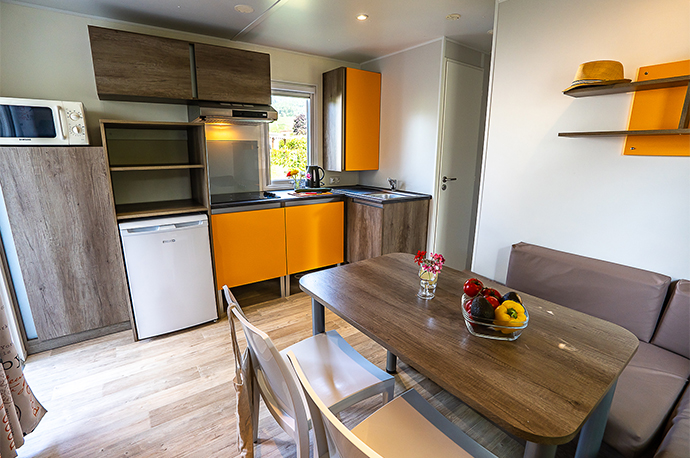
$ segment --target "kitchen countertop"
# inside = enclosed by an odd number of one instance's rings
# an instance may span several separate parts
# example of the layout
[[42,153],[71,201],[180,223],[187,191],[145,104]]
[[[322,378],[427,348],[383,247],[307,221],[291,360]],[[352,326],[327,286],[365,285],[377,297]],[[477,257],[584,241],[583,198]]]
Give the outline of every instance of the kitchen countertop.
[[354,186],[332,187],[332,192],[327,194],[319,194],[304,196],[298,196],[292,195],[293,190],[287,190],[271,191],[278,197],[274,198],[250,200],[225,204],[212,209],[212,213],[222,213],[231,208],[246,207],[267,206],[271,207],[280,206],[289,206],[299,201],[320,200],[341,200],[345,197],[381,204],[387,204],[397,202],[420,200],[427,200],[431,199],[431,195],[399,190],[393,191],[383,188],[356,185]]

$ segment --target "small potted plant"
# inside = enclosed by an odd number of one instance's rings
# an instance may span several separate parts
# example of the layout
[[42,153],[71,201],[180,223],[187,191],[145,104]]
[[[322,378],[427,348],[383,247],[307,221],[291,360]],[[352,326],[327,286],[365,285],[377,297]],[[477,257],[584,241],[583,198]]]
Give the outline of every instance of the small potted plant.
[[418,251],[418,252],[413,261],[421,267],[418,274],[420,278],[420,288],[417,294],[418,297],[427,300],[434,298],[438,276],[445,262],[445,258],[440,253],[430,253],[428,258],[426,251]]

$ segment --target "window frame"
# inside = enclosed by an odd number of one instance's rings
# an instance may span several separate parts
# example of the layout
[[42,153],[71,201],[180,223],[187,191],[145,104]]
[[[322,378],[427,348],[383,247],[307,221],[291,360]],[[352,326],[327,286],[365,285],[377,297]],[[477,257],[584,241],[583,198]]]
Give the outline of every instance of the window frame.
[[[308,130],[307,139],[308,165],[317,165],[316,138],[316,120],[317,116],[316,97],[317,86],[314,85],[281,81],[272,81],[272,86],[271,95],[303,98],[308,100],[307,107],[307,122]],[[267,146],[264,156],[264,160],[266,164],[264,177],[266,190],[280,190],[292,188],[292,180],[286,177],[282,179],[271,180],[270,149],[270,143],[267,138]]]

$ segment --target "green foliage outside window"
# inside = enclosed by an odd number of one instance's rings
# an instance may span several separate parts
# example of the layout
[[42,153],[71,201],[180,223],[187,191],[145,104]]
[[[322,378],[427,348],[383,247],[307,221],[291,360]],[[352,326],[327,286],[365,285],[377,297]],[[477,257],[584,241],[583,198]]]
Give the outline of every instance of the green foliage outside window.
[[281,140],[279,144],[279,149],[271,149],[271,158],[272,174],[274,177],[273,171],[280,173],[287,170],[296,169],[304,171],[308,165],[307,144],[307,140],[306,136],[297,136],[285,140]]

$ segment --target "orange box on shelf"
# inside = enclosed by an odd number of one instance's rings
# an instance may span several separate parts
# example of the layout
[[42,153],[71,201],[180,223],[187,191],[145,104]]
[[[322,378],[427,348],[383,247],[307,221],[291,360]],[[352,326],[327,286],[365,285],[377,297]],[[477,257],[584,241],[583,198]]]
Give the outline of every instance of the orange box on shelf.
[[[678,129],[680,117],[688,90],[687,86],[665,88],[634,92],[631,111],[627,130]],[[641,136],[627,136],[623,153],[625,155],[666,156],[690,156],[690,135],[671,135],[651,136],[643,135]],[[681,76],[690,74],[690,60],[682,61],[643,67],[639,67],[637,81],[643,81]]]

